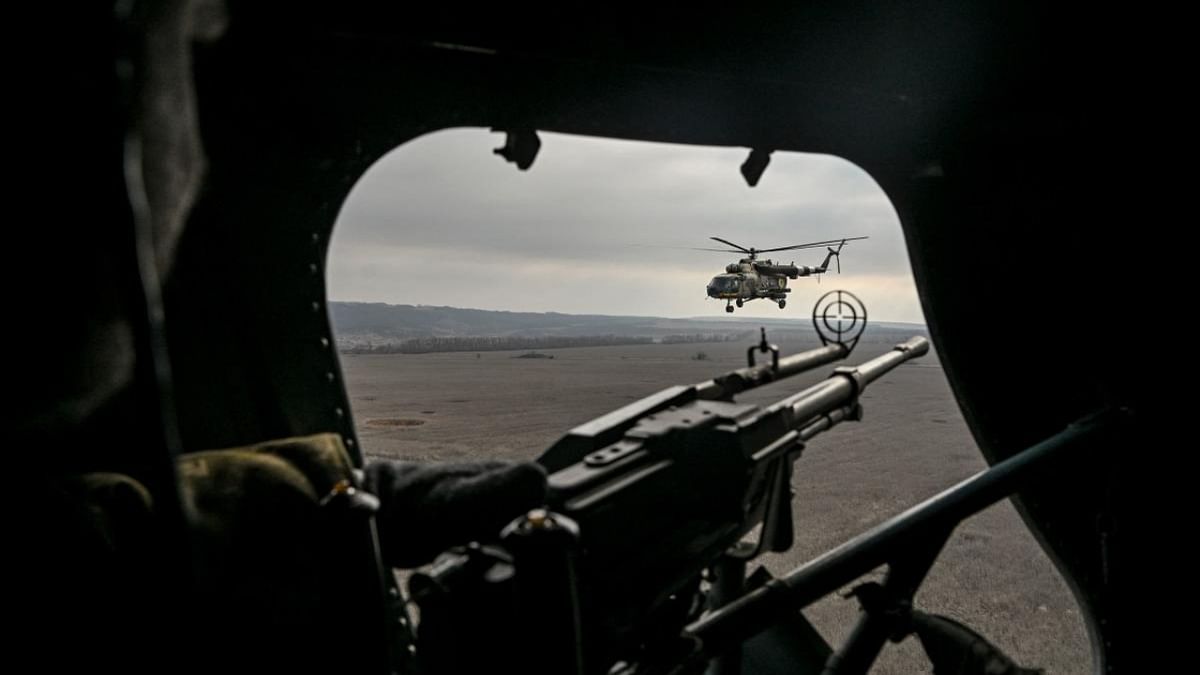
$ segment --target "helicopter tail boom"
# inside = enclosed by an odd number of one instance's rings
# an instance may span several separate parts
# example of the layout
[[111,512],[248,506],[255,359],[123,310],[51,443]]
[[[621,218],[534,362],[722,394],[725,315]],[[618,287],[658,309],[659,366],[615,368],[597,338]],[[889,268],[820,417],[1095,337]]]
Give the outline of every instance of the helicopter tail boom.
[[794,279],[801,275],[801,268],[794,265],[785,265],[755,264],[755,270],[761,274],[772,275],[785,276],[789,278]]
[[833,257],[837,259],[837,269],[839,274],[841,273],[840,266],[840,251],[847,241],[843,239],[835,250],[833,247],[827,247],[828,252],[825,258],[819,267],[815,269],[813,273],[817,274],[821,274],[826,272],[830,261]]

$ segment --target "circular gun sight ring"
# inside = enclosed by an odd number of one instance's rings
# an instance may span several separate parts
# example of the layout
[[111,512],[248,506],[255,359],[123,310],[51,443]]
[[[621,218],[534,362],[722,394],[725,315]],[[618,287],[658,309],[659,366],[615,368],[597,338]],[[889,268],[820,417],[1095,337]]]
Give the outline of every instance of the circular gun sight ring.
[[852,351],[865,328],[867,321],[867,312],[862,302],[849,291],[835,290],[827,293],[817,300],[814,306],[812,317],[814,327],[823,344],[838,343]]

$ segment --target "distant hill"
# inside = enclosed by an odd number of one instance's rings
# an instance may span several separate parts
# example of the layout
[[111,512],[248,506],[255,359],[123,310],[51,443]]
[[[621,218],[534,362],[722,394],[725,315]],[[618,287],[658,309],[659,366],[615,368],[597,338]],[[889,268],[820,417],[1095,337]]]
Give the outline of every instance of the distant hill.
[[[575,339],[600,336],[628,338],[634,341],[697,341],[730,339],[763,326],[779,331],[812,333],[811,319],[807,316],[791,318],[711,317],[671,318],[497,311],[436,306],[393,305],[381,303],[331,302],[329,308],[339,346],[356,347],[368,344],[394,344],[417,339],[483,337],[510,338],[563,338],[566,343]],[[874,327],[925,333],[925,326],[917,324],[879,323]]]
[[[497,311],[433,306],[392,305],[379,303],[330,302],[330,313],[338,336],[372,335],[398,339],[422,337],[507,336],[578,336],[603,334],[626,335],[651,335],[660,323],[674,321],[649,317],[640,317]],[[689,320],[680,320],[683,327]]]

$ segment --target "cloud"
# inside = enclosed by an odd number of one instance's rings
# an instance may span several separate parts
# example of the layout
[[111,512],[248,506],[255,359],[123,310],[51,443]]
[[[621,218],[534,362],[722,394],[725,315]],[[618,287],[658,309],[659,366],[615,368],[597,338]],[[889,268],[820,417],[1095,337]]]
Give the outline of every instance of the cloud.
[[[828,276],[820,288],[869,289],[879,300],[868,308],[881,319],[919,321],[921,316],[897,217],[885,195],[865,171],[833,156],[776,153],[759,186],[748,188],[737,171],[747,150],[643,143],[542,133],[543,147],[532,169],[523,173],[491,154],[503,136],[479,129],[457,129],[421,137],[381,158],[358,182],[338,217],[327,272],[331,298],[537,311],[688,316],[723,313],[719,303],[704,299],[704,284],[737,256],[688,250],[684,247],[720,247],[707,237],[720,236],[743,245],[767,248],[846,236],[870,236],[869,240],[847,244],[842,261],[845,274]],[[823,257],[820,251],[785,252],[783,260],[815,266]],[[792,305],[807,308],[799,295],[816,281],[797,280]],[[745,307],[747,314],[779,312],[773,305],[757,302]]]

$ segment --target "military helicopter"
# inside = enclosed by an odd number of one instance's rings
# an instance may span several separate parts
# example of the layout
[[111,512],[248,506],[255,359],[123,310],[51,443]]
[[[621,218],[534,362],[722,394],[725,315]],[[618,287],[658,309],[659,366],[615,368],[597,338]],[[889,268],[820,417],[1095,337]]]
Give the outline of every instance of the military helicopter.
[[[837,268],[840,274],[840,251],[846,242],[869,238],[864,236],[807,243],[767,249],[746,248],[727,240],[717,237],[709,238],[727,245],[733,249],[700,248],[695,250],[735,253],[744,253],[748,256],[726,266],[725,273],[713,277],[707,285],[707,297],[727,300],[726,313],[734,312],[734,304],[740,308],[746,302],[756,299],[769,299],[776,302],[781,310],[786,307],[786,298],[791,289],[787,287],[787,279],[824,274],[832,257],[838,259]],[[824,246],[828,252],[821,264],[817,267],[777,264],[769,259],[758,261],[759,253],[818,248]],[[830,244],[838,244],[834,249]]]

